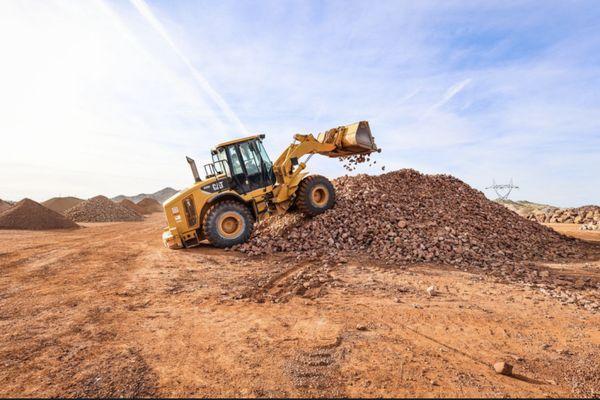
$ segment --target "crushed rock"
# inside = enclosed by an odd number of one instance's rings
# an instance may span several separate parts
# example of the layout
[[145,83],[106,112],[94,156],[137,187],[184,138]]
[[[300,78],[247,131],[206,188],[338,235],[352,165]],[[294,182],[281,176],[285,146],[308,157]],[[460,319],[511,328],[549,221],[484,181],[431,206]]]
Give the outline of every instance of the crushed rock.
[[80,227],[76,223],[62,215],[32,200],[25,198],[0,214],[0,229],[13,229],[36,230],[67,229],[71,229]]
[[150,214],[156,212],[162,212],[163,208],[161,204],[156,200],[152,198],[146,197],[137,203],[138,206],[142,209],[144,214]]
[[[249,242],[235,247],[239,251],[252,255],[259,255],[284,252],[301,257],[317,257],[321,259],[335,261],[345,257],[362,255],[386,264],[407,264],[429,262],[450,264],[460,268],[478,268],[516,277],[540,279],[539,273],[528,261],[557,261],[598,255],[598,247],[560,234],[551,229],[521,217],[502,206],[488,199],[479,191],[450,175],[425,175],[411,169],[404,169],[375,176],[366,175],[344,176],[334,180],[337,202],[333,209],[313,218],[307,218],[298,213],[292,213],[267,219],[257,225]],[[550,274],[543,279],[551,280],[555,277]]]
[[73,207],[65,211],[65,216],[77,222],[106,222],[129,221],[139,221],[143,219],[139,214],[110,200],[104,196],[96,196]]
[[146,214],[145,213],[145,209],[141,206],[128,199],[124,199],[117,203],[124,207],[129,209],[134,212],[140,215]]

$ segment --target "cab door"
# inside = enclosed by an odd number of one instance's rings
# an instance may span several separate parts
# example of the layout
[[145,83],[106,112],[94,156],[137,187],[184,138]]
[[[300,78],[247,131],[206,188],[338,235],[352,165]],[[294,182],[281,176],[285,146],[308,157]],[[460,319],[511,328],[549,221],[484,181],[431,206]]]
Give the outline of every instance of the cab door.
[[243,163],[241,163],[246,175],[246,188],[245,192],[252,191],[266,186],[264,170],[259,152],[255,145],[254,141],[250,141],[237,144],[239,154]]

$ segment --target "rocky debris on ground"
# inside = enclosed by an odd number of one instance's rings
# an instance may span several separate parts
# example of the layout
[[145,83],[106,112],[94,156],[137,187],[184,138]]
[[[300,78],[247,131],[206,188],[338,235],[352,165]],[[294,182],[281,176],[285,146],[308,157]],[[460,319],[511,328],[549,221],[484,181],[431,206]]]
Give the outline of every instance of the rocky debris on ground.
[[84,201],[85,200],[75,197],[55,197],[50,199],[43,202],[42,205],[52,210],[57,212],[62,213],[68,209],[71,208]]
[[0,213],[0,229],[13,229],[36,230],[67,229],[71,229],[80,227],[76,223],[62,215],[32,200],[25,198],[10,208]]
[[547,210],[537,210],[530,213],[525,217],[527,218],[542,223],[564,223],[587,224],[596,224],[600,223],[600,206],[595,206],[592,205],[575,208]]
[[578,358],[572,362],[564,364],[563,372],[564,380],[570,384],[572,393],[579,397],[600,398],[600,363],[598,362],[600,355],[597,345],[595,351]]
[[1,199],[0,200],[0,213],[12,207],[12,204],[8,202]]
[[336,282],[330,272],[333,265],[326,263],[315,264],[311,263],[299,267],[294,264],[284,267],[282,271],[259,277],[255,280],[248,281],[249,287],[233,298],[238,299],[249,299],[261,303],[267,301],[275,303],[281,303],[286,302],[293,297],[297,296],[309,299],[314,299],[323,296],[330,287],[336,286]]
[[589,223],[583,224],[580,228],[580,230],[596,231],[600,231],[600,221],[598,222]]
[[104,196],[96,196],[69,209],[64,212],[65,216],[77,222],[106,222],[129,221],[139,221],[143,219],[139,214],[110,200]]
[[160,212],[164,211],[162,206],[159,202],[152,198],[145,198],[136,204],[143,209],[143,213],[146,214],[150,214],[156,212]]
[[[296,212],[267,219],[258,224],[249,242],[235,248],[241,251],[253,255],[287,252],[298,257],[318,257],[325,260],[337,260],[345,256],[362,256],[388,264],[408,264],[426,262],[450,264],[462,269],[476,269],[521,280],[544,280],[529,261],[555,261],[598,256],[598,247],[560,234],[551,229],[521,217],[487,198],[480,192],[449,175],[424,175],[409,168],[376,176],[362,174],[355,176],[344,176],[333,181],[336,188],[337,204],[333,209],[313,218],[306,218]],[[556,279],[555,273],[548,275],[545,280]]]
[[[600,312],[600,294],[597,289],[595,290],[590,290],[586,292],[576,292],[572,290],[567,290],[563,287],[556,287],[555,285],[539,284],[537,285],[525,284],[538,290],[544,294],[555,299],[562,304],[567,305],[575,305],[594,313]],[[581,280],[575,282],[572,287],[578,289],[585,286],[587,283]]]
[[117,203],[124,207],[129,209],[134,212],[140,215],[146,214],[144,207],[141,206],[135,203],[128,199],[124,199]]

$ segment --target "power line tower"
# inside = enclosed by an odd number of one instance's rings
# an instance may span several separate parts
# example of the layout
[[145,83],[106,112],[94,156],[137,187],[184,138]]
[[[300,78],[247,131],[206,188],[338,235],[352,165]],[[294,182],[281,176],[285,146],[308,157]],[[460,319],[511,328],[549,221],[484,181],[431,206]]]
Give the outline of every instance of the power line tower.
[[507,200],[511,192],[515,189],[519,189],[519,187],[513,184],[513,181],[511,177],[509,184],[496,184],[495,180],[494,178],[492,186],[486,187],[487,190],[492,189],[494,190],[500,200]]

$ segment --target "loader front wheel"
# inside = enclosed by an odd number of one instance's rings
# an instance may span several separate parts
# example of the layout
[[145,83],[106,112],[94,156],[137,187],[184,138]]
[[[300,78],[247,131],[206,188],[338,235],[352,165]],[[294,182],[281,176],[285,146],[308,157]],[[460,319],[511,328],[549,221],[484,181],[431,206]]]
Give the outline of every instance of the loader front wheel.
[[331,182],[325,177],[318,175],[313,175],[307,177],[302,180],[298,188],[298,195],[295,203],[301,212],[308,216],[315,216],[324,212],[334,206],[335,202],[335,191]]
[[246,242],[249,238],[253,230],[254,220],[250,211],[245,205],[235,201],[221,201],[212,206],[207,213],[204,221],[203,228],[206,236],[210,243],[216,247],[223,248],[229,247]]

